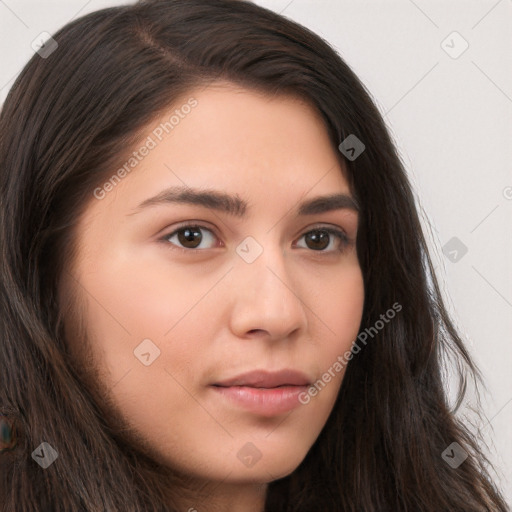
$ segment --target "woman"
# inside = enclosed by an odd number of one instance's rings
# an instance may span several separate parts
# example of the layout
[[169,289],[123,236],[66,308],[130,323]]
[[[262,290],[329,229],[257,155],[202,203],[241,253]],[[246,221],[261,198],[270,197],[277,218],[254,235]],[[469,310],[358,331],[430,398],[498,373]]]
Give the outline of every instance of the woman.
[[[0,116],[2,291],[1,410],[5,416],[0,499],[4,511],[209,511],[506,511],[505,503],[489,477],[483,452],[448,404],[441,373],[443,357],[451,351],[469,374],[479,376],[443,305],[407,178],[381,117],[360,81],[331,47],[307,29],[251,3],[234,0],[160,0],[98,11],[72,22],[55,34],[43,55],[34,55],[11,89]],[[460,405],[465,389],[465,373],[461,371]]]

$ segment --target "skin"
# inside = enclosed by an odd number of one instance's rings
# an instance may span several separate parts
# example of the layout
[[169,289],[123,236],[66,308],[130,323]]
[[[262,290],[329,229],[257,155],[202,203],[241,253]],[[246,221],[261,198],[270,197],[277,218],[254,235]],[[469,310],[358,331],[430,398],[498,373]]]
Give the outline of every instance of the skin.
[[[81,249],[70,272],[85,304],[83,322],[94,358],[98,361],[100,385],[124,419],[138,433],[157,459],[205,490],[208,499],[183,500],[180,510],[229,510],[238,512],[263,510],[267,483],[290,474],[297,468],[317,438],[331,412],[344,375],[341,371],[307,404],[277,415],[259,415],[222,400],[209,384],[255,369],[298,368],[316,381],[352,345],[357,335],[363,310],[364,286],[355,246],[358,223],[358,212],[346,208],[299,218],[296,209],[303,200],[339,192],[351,195],[341,159],[331,144],[321,118],[308,104],[293,96],[269,97],[228,83],[219,82],[186,95],[197,99],[197,106],[125,177],[102,200],[92,199],[76,228]],[[249,203],[245,219],[193,204],[160,204],[137,210],[138,204],[171,186],[185,184],[235,194]],[[334,235],[328,235],[320,250],[304,236],[318,226],[342,229],[350,240],[346,245]],[[187,220],[206,226],[187,247],[171,234]],[[253,237],[264,250],[251,264],[247,263],[235,250],[247,236]],[[161,354],[147,367],[133,353],[143,339],[151,339]],[[245,466],[236,455],[250,441],[262,456],[252,467]],[[144,130],[143,140],[176,109],[176,105]]]

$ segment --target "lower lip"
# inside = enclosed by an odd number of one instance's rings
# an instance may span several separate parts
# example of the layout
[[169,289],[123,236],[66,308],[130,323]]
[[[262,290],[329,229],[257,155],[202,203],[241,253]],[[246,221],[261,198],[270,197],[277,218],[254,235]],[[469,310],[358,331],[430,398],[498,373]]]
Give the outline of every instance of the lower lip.
[[307,386],[287,386],[272,388],[258,388],[243,386],[234,386],[228,387],[212,386],[215,391],[222,395],[232,403],[249,411],[262,415],[271,416],[290,411],[301,404],[299,400],[299,395],[307,390]]

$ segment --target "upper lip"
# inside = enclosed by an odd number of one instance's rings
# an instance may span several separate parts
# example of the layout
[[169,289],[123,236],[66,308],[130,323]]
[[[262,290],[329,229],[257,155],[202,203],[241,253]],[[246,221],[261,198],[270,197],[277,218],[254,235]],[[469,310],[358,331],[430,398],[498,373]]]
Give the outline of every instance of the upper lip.
[[269,388],[288,385],[299,386],[308,385],[310,381],[307,375],[299,371],[291,369],[286,369],[278,371],[272,372],[264,370],[255,370],[212,384],[220,387],[240,386]]

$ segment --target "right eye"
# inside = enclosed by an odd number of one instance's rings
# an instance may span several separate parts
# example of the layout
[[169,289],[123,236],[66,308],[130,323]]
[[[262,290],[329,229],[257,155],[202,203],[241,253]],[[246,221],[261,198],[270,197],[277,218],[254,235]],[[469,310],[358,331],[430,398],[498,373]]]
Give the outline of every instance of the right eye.
[[[203,241],[203,231],[208,233],[213,234],[213,231],[201,225],[193,224],[184,224],[170,233],[163,236],[161,240],[171,242],[171,244],[176,246],[176,248],[186,252],[192,250],[196,250]],[[215,246],[203,248],[204,249],[212,248]],[[208,235],[205,239],[209,239]]]

